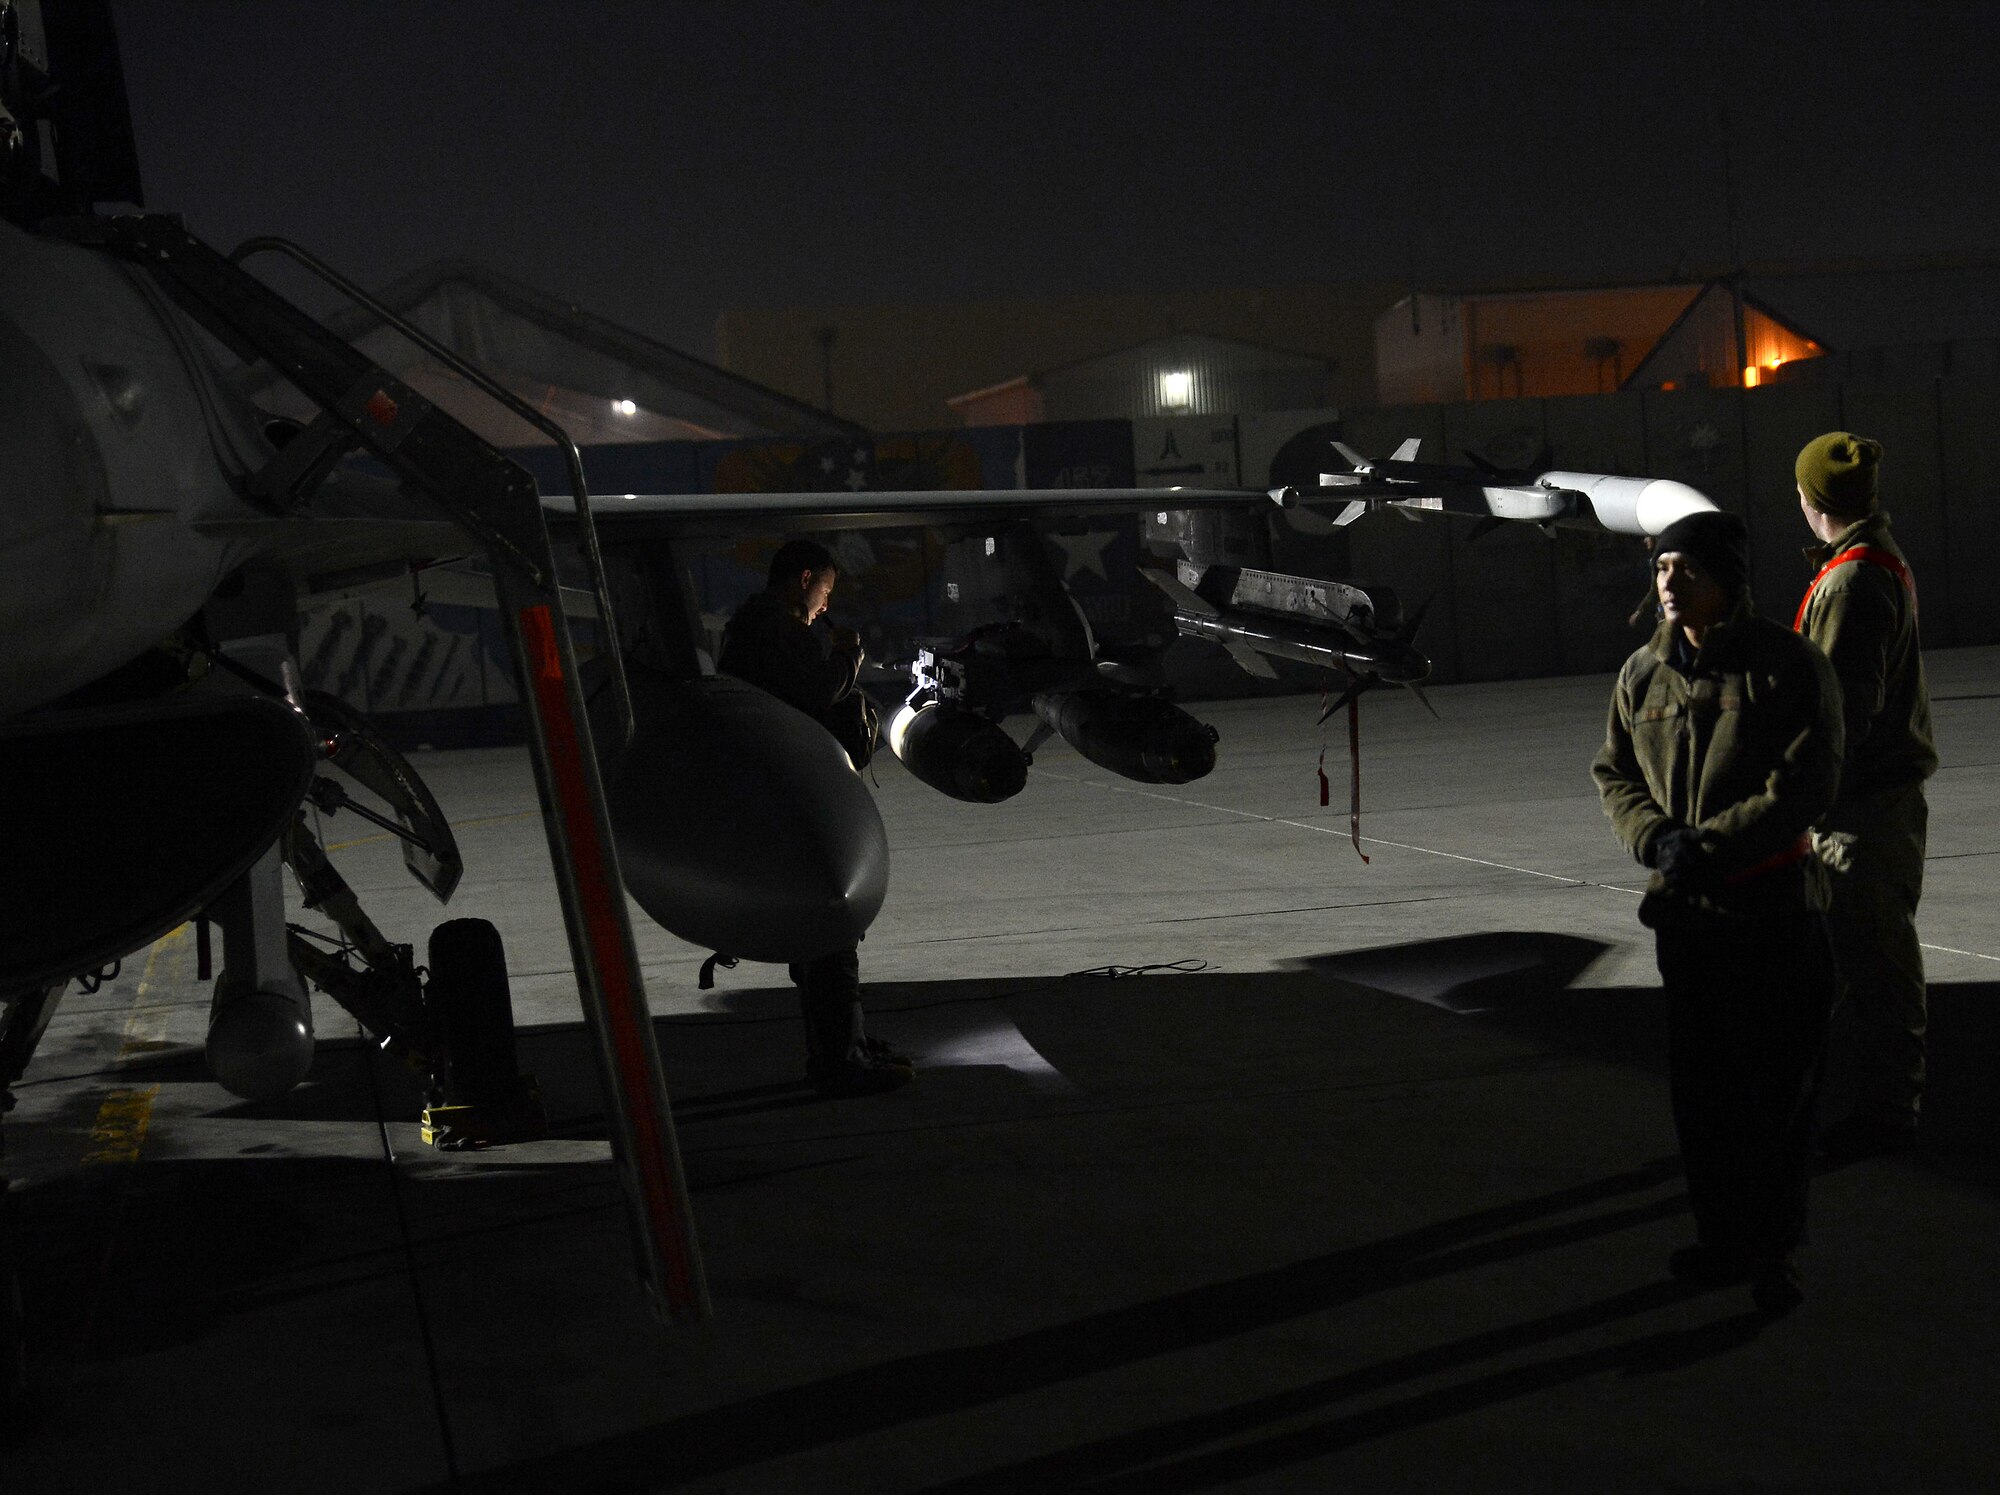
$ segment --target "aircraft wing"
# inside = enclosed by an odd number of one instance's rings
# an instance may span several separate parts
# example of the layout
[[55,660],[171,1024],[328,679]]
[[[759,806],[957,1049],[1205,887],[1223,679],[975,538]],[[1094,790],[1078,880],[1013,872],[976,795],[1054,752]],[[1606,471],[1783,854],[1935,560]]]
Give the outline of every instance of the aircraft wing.
[[[626,530],[651,528],[663,533],[724,535],[759,528],[795,533],[903,526],[972,527],[1019,518],[1050,523],[1099,515],[1183,510],[1276,507],[1310,530],[1348,523],[1374,508],[1456,513],[1493,522],[1513,520],[1538,524],[1568,524],[1647,536],[1686,513],[1714,507],[1704,495],[1678,482],[1577,472],[1549,472],[1518,482],[1470,482],[1455,471],[1411,473],[1407,462],[1391,475],[1375,472],[1324,475],[1320,487],[1127,489],[1090,488],[592,495],[591,515]],[[573,497],[544,495],[542,503],[553,519],[575,514]],[[1329,519],[1321,509],[1340,511]]]
[[[792,532],[837,531],[884,527],[972,525],[1016,519],[1055,521],[1106,514],[1273,505],[1273,495],[1261,490],[1215,488],[1123,489],[1030,489],[878,490],[818,492],[631,495],[591,495],[592,514],[630,528],[644,525],[679,534],[729,534],[764,526]],[[555,518],[575,513],[571,496],[543,496],[544,508]]]

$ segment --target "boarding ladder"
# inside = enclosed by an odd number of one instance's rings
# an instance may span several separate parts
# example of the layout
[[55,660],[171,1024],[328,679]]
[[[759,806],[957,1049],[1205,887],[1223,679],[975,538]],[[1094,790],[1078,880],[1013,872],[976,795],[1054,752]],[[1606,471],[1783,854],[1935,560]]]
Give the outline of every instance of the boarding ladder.
[[633,713],[578,449],[557,424],[301,248],[279,238],[251,238],[226,258],[168,215],[132,215],[43,225],[142,266],[179,307],[246,360],[264,357],[321,411],[249,482],[251,494],[282,506],[299,506],[340,458],[359,446],[441,507],[486,553],[526,709],[530,746],[570,948],[610,1114],[613,1160],[627,1203],[641,1281],[662,1322],[707,1318],[709,1299],[569,627],[563,610],[555,554],[535,479],[525,470],[241,267],[252,254],[279,253],[313,274],[552,440],[564,455],[598,611],[612,644],[608,651],[622,731],[629,741]]

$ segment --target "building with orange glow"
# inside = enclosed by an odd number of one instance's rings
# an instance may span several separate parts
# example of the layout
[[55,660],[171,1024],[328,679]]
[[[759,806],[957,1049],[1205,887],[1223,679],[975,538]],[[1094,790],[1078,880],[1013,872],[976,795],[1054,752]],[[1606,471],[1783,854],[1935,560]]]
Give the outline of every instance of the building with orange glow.
[[1721,280],[1702,283],[1473,294],[1412,293],[1379,315],[1375,325],[1377,387],[1382,404],[1414,404],[1617,392],[1621,389],[1755,386],[1786,363],[1822,355],[1822,343],[1759,300]]

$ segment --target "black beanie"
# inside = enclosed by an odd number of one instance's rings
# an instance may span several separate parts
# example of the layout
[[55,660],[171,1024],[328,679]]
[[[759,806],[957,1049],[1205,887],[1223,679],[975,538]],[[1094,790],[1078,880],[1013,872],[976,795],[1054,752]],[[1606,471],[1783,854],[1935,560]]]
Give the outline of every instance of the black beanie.
[[1684,516],[1667,526],[1653,541],[1654,558],[1671,551],[1684,554],[1715,579],[1732,598],[1742,595],[1747,586],[1749,567],[1747,529],[1740,516],[1720,511],[1703,511]]

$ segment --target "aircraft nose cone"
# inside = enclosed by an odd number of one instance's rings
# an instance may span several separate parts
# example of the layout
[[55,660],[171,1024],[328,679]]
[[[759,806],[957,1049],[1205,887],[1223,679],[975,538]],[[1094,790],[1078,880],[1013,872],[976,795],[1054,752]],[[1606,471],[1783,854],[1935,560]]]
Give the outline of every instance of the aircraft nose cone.
[[1384,647],[1378,672],[1386,681],[1396,684],[1419,683],[1430,674],[1431,662],[1425,654],[1411,645],[1393,644]]
[[1428,677],[1432,665],[1428,656],[1414,646],[1391,639],[1376,639],[1368,642],[1365,647],[1343,651],[1343,663],[1351,670],[1379,677],[1382,681],[1393,684],[1417,683]]
[[668,931],[705,949],[756,961],[803,962],[856,944],[887,895],[888,841],[872,797],[837,742],[815,721],[763,691],[724,676],[651,686],[634,692],[638,723],[633,743],[612,779],[609,804],[628,890],[644,911]]

